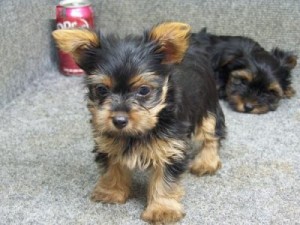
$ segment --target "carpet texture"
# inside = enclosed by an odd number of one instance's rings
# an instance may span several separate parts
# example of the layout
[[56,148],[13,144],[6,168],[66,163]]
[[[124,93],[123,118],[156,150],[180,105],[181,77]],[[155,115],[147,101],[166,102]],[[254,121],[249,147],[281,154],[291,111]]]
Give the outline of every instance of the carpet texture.
[[[81,78],[61,76],[56,70],[53,45],[50,41],[49,21],[53,16],[53,8],[49,6],[49,1],[26,1],[13,0],[8,3],[0,2],[1,21],[8,21],[10,29],[3,26],[0,45],[0,166],[0,225],[17,224],[73,224],[121,224],[127,225],[146,224],[139,219],[146,203],[147,176],[141,172],[136,172],[133,179],[132,198],[124,205],[111,205],[90,202],[89,197],[99,175],[92,152],[93,144],[89,121],[90,117],[86,107],[84,96],[86,92]],[[248,115],[234,112],[222,101],[228,130],[228,135],[222,146],[220,153],[223,167],[215,176],[196,177],[187,173],[183,177],[182,181],[186,194],[183,200],[186,216],[179,224],[195,225],[204,224],[300,224],[300,137],[300,70],[299,64],[293,73],[293,85],[298,94],[290,100],[282,100],[277,111],[262,115]],[[298,0],[246,1],[239,0],[207,1],[190,0],[182,1],[175,0],[163,1],[130,0],[126,1],[110,0],[93,0],[98,27],[105,33],[116,32],[123,36],[127,33],[137,33],[163,20],[178,20],[191,23],[194,32],[207,25],[209,31],[220,34],[247,35],[255,39],[268,49],[275,46],[294,51],[300,56],[300,4]],[[33,16],[38,22],[31,22],[33,10],[37,10],[38,14]]]
[[[134,178],[132,197],[125,205],[109,205],[91,202],[89,198],[98,176],[98,171],[91,152],[93,147],[88,114],[84,98],[85,89],[80,78],[64,77],[54,72],[43,81],[32,86],[20,97],[16,99],[5,109],[1,111],[0,122],[0,153],[0,179],[0,224],[143,224],[139,217],[146,203],[146,180],[143,173],[137,173]],[[224,167],[214,176],[207,176],[199,178],[189,174],[185,174],[182,181],[186,191],[183,202],[187,215],[180,224],[296,224],[300,217],[300,166],[299,141],[300,123],[299,94],[291,100],[282,101],[277,111],[262,115],[249,115],[232,112],[222,101],[228,128],[228,137],[223,143],[220,154]],[[300,80],[298,76],[294,81],[295,88],[300,92]]]
[[50,33],[53,28],[53,20],[49,20],[54,18],[54,4],[47,0],[29,0],[25,1],[19,0],[13,0],[9,1],[0,1],[0,31],[1,29],[0,43],[0,109],[6,105],[12,100],[23,93],[33,80],[42,77],[53,67],[54,55],[55,55]]

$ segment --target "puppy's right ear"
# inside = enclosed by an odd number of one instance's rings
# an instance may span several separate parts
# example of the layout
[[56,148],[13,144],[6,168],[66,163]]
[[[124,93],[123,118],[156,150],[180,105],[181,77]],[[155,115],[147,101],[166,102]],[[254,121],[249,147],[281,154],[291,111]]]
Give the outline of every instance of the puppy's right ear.
[[297,65],[297,59],[298,57],[294,53],[282,50],[278,48],[275,48],[271,50],[271,54],[276,58],[279,60],[281,66],[283,66],[291,70]]
[[59,49],[64,52],[67,53],[71,54],[75,61],[79,64],[81,56],[84,50],[101,47],[100,46],[100,42],[99,38],[96,33],[86,29],[60,29],[52,32],[52,35]]
[[227,66],[232,63],[234,63],[235,60],[241,57],[240,55],[239,55],[235,52],[231,52],[230,50],[226,49],[218,49],[217,51],[213,53],[212,60],[212,65],[214,69],[221,69]]
[[150,39],[157,42],[159,44],[159,48],[158,52],[163,53],[164,55],[163,63],[167,64],[178,63],[182,61],[189,45],[189,40],[191,28],[188,24],[177,22],[166,22],[153,27],[149,33]]

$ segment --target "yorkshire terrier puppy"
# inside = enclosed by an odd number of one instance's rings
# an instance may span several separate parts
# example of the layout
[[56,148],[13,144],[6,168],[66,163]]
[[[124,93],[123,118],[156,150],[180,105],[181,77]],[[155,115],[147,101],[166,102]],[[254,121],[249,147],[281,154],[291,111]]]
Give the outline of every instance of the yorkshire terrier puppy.
[[284,51],[277,48],[272,49],[269,53],[256,42],[250,38],[239,36],[219,36],[208,33],[203,29],[199,33],[191,35],[197,45],[202,45],[207,47],[207,51],[211,53],[210,56],[220,98],[228,101],[232,109],[239,112],[258,114],[266,113],[277,109],[280,99],[292,97],[296,93],[291,86],[291,72],[297,63],[297,56],[293,53]]
[[[88,97],[88,107],[91,112],[96,158],[105,169],[104,174],[100,177],[92,194],[91,200],[109,203],[124,203],[129,198],[131,183],[131,171],[135,168],[151,170],[147,199],[147,206],[141,216],[144,221],[163,223],[178,221],[185,215],[180,200],[183,195],[183,191],[179,183],[180,175],[189,167],[190,171],[196,175],[213,174],[220,168],[221,164],[218,152],[220,139],[224,136],[224,116],[218,101],[218,97],[216,88],[207,54],[203,48],[195,45],[189,48],[190,26],[186,24],[174,22],[160,24],[145,32],[140,36],[128,36],[122,39],[115,36],[104,36],[85,29],[57,30],[52,33],[60,50],[71,54],[77,63],[86,73],[86,83],[89,90]],[[202,141],[201,148],[190,163],[191,140]]]

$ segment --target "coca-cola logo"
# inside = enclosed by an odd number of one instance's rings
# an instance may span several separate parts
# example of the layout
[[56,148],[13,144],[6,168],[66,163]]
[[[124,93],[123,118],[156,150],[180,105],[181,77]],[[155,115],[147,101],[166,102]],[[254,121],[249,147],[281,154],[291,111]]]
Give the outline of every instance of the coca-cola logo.
[[84,19],[78,19],[78,21],[70,21],[66,20],[62,22],[58,22],[57,25],[57,29],[67,29],[77,27],[85,28],[89,28],[89,26],[88,22]]

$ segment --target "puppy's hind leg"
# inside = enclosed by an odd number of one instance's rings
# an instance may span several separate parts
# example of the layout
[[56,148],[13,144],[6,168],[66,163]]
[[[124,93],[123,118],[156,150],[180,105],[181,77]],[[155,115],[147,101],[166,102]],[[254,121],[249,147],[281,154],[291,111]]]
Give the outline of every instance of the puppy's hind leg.
[[195,141],[202,141],[202,146],[200,150],[197,154],[195,158],[192,162],[190,166],[190,172],[196,175],[201,176],[207,174],[213,175],[221,166],[220,158],[218,153],[220,144],[220,139],[224,137],[225,135],[224,115],[220,107],[217,111],[216,116],[210,113],[207,117],[203,118],[196,130],[195,137]]

